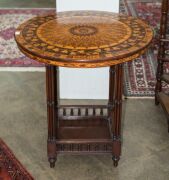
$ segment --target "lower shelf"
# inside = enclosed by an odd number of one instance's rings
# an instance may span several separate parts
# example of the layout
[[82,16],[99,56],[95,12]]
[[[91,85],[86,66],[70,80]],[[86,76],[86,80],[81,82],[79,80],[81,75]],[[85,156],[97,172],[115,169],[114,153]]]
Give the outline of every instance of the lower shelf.
[[83,154],[81,153],[89,154],[93,153],[97,154],[102,153],[112,153],[112,138],[111,136],[109,124],[107,120],[103,118],[104,119],[100,119],[88,120],[87,119],[88,123],[84,123],[85,120],[80,120],[80,123],[77,123],[77,121],[73,122],[74,126],[70,126],[70,122],[69,124],[66,120],[65,123],[59,123],[63,125],[65,125],[58,128],[58,139],[56,142],[57,149],[57,153],[67,153],[76,154],[78,153]]
[[63,128],[59,128],[58,134],[58,138],[61,140],[80,140],[84,139],[88,140],[95,139],[95,140],[100,139],[111,139],[108,127],[61,127]]

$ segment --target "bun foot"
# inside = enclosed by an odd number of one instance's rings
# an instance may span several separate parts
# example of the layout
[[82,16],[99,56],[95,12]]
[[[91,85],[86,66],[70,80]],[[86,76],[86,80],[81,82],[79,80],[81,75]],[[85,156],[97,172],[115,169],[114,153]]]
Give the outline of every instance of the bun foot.
[[114,166],[115,167],[119,166],[118,165],[119,160],[120,158],[119,157],[115,157],[113,156],[112,158]]
[[53,168],[55,167],[56,159],[57,158],[51,158],[49,159],[50,167]]

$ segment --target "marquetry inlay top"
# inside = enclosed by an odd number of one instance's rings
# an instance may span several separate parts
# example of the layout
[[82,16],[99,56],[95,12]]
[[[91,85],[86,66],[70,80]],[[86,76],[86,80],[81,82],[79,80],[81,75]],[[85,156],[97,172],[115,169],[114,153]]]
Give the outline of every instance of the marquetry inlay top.
[[33,18],[18,27],[15,33],[15,37],[18,45],[21,51],[28,56],[38,61],[59,66],[72,67],[100,67],[113,65],[135,59],[143,53],[151,42],[153,34],[151,28],[146,23],[139,19],[133,17],[106,12],[96,11],[74,11],[70,12],[64,12],[56,14],[52,14]]

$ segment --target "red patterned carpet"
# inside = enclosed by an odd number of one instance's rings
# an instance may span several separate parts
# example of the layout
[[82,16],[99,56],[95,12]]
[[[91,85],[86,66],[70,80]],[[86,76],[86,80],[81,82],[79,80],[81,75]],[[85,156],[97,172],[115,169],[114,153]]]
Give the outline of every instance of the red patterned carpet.
[[[125,85],[124,83],[125,89],[125,95],[130,96],[138,96],[142,97],[147,96],[154,96],[154,92],[155,84],[156,80],[155,79],[157,63],[156,56],[156,43],[157,35],[154,36],[156,37],[152,46],[146,54],[132,62],[126,63],[125,66]],[[143,2],[135,0],[136,1],[126,0],[121,0],[121,11],[124,13],[137,17],[139,17],[147,22],[153,27],[155,34],[158,34],[159,29],[160,15],[160,10],[161,4],[156,1],[152,0],[148,0]]]
[[16,158],[9,148],[7,146],[3,141],[4,140],[0,139],[0,180],[32,180],[34,179],[26,170]]
[[14,38],[14,34],[15,30],[19,25],[20,24],[29,19],[37,15],[53,12],[56,10],[52,9],[54,10],[48,9],[0,9],[0,22],[2,22],[0,28],[0,67],[39,67],[44,65],[42,64],[41,64],[24,56],[19,50],[15,42]]
[[[160,14],[160,5],[159,0],[144,0],[142,3],[142,0],[121,0],[120,11],[127,14],[134,16],[139,17],[145,20],[154,28],[155,36],[154,42],[152,47],[146,54],[132,62],[125,64],[125,75],[124,92],[126,96],[138,96],[142,97],[149,96],[154,96],[155,78],[156,68],[157,64],[156,59],[156,51],[157,35],[159,30]],[[56,10],[33,9],[35,10],[23,10],[0,10],[0,17],[3,24],[0,28],[0,67],[38,67],[43,65],[24,56],[18,49],[14,40],[13,36],[15,29],[19,24],[28,19],[38,14],[42,14],[51,12]]]

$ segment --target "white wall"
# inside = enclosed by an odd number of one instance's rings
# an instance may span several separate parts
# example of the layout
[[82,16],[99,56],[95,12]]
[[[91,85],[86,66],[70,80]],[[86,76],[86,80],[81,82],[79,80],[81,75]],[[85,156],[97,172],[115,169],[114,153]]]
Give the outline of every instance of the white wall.
[[[108,93],[109,73],[109,68],[83,69],[60,68],[60,97],[66,99],[107,99],[108,97]],[[115,12],[119,12],[119,0],[56,0],[57,8],[57,12],[61,11],[76,10],[97,10]]]
[[59,11],[76,10],[98,10],[114,12],[119,12],[119,0],[56,0],[57,8],[58,13]]

